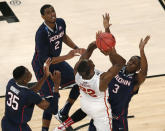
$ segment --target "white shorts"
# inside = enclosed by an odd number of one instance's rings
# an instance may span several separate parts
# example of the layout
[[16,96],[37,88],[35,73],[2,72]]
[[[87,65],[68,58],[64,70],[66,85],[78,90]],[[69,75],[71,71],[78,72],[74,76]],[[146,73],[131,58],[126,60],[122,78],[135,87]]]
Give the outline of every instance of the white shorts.
[[81,108],[84,112],[94,120],[94,124],[97,130],[98,131],[111,131],[112,129],[112,118],[111,109],[109,103],[108,104],[107,100],[106,98],[104,102],[104,100],[100,100],[94,99],[92,101],[88,99],[87,100],[85,96],[83,99],[82,95],[80,99]]

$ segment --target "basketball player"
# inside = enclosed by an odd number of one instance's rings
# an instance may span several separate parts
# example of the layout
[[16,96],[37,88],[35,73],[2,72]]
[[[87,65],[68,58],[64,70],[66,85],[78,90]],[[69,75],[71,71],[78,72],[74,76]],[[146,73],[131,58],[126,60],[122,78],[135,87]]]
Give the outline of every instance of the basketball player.
[[[95,66],[93,62],[89,59],[91,56],[94,50],[97,48],[95,42],[92,42],[88,47],[86,52],[82,55],[80,59],[76,64],[74,70],[76,83],[79,84],[81,97],[80,98],[81,109],[89,116],[94,119],[94,124],[97,130],[98,131],[111,131],[112,129],[111,120],[112,122],[111,109],[107,102],[108,96],[108,90],[107,90],[109,82],[121,69],[122,67],[125,63],[125,59],[123,59],[120,55],[116,53],[115,48],[113,48],[107,52],[103,51],[101,52],[106,55],[107,55],[112,59],[115,64],[114,63],[112,67],[110,67],[108,71],[103,73],[95,69]],[[62,124],[53,131],[62,131],[66,129],[71,124],[73,124],[73,121],[68,119],[65,123]],[[98,37],[99,33],[95,36]]]
[[[52,5],[45,5],[41,7],[40,11],[41,15],[44,20],[44,22],[39,28],[37,31],[35,38],[35,51],[32,62],[32,66],[35,73],[35,75],[38,81],[40,80],[43,75],[43,64],[48,57],[51,57],[52,61],[52,63],[50,66],[50,72],[52,72],[55,70],[59,70],[61,73],[61,82],[60,86],[63,87],[69,86],[73,87],[70,92],[69,97],[65,105],[62,110],[57,113],[56,117],[57,119],[62,121],[66,119],[67,119],[69,111],[72,105],[79,95],[79,89],[78,85],[75,84],[75,80],[74,73],[72,68],[65,60],[71,59],[75,55],[74,51],[71,51],[68,55],[60,56],[60,55],[62,48],[62,42],[63,42],[67,45],[73,49],[77,49],[81,54],[84,50],[85,49],[79,49],[70,38],[66,33],[66,26],[65,21],[61,18],[56,18],[56,13]],[[52,89],[54,85],[51,79],[49,77],[44,84],[40,92],[44,97],[49,96],[53,94]],[[48,131],[50,123],[51,117],[52,119],[52,114],[50,113],[44,112],[43,115],[42,131]]]
[[[130,101],[133,95],[137,94],[141,84],[145,81],[145,78],[147,74],[148,66],[147,60],[144,52],[144,48],[150,38],[148,35],[144,40],[142,38],[139,45],[140,53],[140,57],[138,56],[133,56],[122,69],[111,81],[108,86],[109,94],[109,98],[108,100],[111,105],[113,118],[112,123],[113,131],[128,131],[128,125],[127,121],[128,107]],[[74,123],[79,121],[86,117],[86,113],[84,112],[80,109],[79,109],[63,123],[68,126],[70,125],[66,123],[70,120],[71,125]],[[108,28],[112,25],[109,22],[110,19],[109,14],[106,13],[103,17],[103,23],[105,30],[105,32],[109,32],[110,34],[110,29]],[[89,131],[96,131],[96,129],[94,125],[93,124],[93,119],[90,124]],[[113,61],[111,61],[112,63],[113,65]],[[135,72],[140,71],[137,73]]]
[[[28,126],[27,122],[31,120],[31,119],[35,104],[40,108],[48,112],[55,114],[58,112],[58,98],[59,96],[58,89],[60,85],[61,76],[59,71],[54,72],[53,76],[49,71],[49,66],[51,62],[51,59],[47,59],[47,60],[44,67],[44,74],[42,78],[40,80],[34,87],[30,88],[27,86],[30,81],[32,77],[32,75],[27,68],[23,66],[19,66],[14,69],[13,72],[13,77],[8,83],[6,88],[5,109],[5,114],[2,120],[1,127],[2,127],[2,131],[31,131],[30,127]],[[38,92],[45,81],[50,74],[54,84],[53,96],[51,99],[45,100],[40,97],[36,92]]]
[[[109,84],[109,89],[108,87],[109,92],[109,96],[110,96],[108,100],[111,105],[113,117],[113,131],[128,131],[128,124],[127,119],[128,111],[128,107],[132,97],[136,94],[137,94],[141,84],[145,81],[147,74],[148,69],[148,65],[144,50],[144,48],[150,38],[150,36],[145,36],[147,37],[143,40],[142,38],[139,45],[140,56],[132,56],[125,66],[123,66],[123,67],[119,73],[113,78]],[[105,14],[105,16],[103,16],[103,22],[105,30],[105,32],[109,32],[110,34],[110,30],[109,28],[111,24],[109,24],[109,20],[110,20],[109,14]],[[114,64],[112,60],[112,64]]]

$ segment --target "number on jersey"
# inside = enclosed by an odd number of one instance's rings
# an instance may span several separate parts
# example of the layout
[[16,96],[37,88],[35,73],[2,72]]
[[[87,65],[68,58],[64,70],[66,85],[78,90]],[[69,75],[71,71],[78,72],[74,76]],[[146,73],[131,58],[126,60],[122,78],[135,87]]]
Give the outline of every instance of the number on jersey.
[[55,44],[55,50],[59,49],[60,40],[59,42],[58,40]]
[[80,87],[81,90],[85,93],[93,97],[97,97],[97,95],[96,95],[94,90],[90,89],[87,89],[83,87]]
[[8,92],[9,98],[7,101],[7,104],[10,108],[11,106],[13,110],[18,110],[18,104],[19,98],[11,92]]
[[116,87],[116,88],[112,90],[114,94],[115,92],[117,94],[120,87],[118,84],[113,85]]

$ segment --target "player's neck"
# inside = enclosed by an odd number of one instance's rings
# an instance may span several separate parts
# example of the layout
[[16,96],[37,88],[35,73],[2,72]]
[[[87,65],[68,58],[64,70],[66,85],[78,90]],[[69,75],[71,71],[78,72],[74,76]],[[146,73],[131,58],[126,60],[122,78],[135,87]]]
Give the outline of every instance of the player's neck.
[[89,76],[82,76],[83,79],[88,80],[89,80],[94,76],[95,72],[93,72],[93,74]]
[[50,27],[51,29],[55,29],[54,28],[56,24],[54,23],[45,21],[46,25]]
[[20,81],[16,81],[17,83],[18,84],[22,86],[27,86],[27,83]]

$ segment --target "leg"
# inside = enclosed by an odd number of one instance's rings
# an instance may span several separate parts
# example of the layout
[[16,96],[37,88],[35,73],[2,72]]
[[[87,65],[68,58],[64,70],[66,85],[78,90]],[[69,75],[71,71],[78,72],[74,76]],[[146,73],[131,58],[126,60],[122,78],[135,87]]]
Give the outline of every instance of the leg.
[[118,130],[124,131],[128,131],[128,126],[127,119],[123,117],[122,116],[119,120],[113,119],[113,123],[112,121],[113,127],[113,131],[120,131]]
[[59,117],[62,122],[66,120],[68,116],[70,110],[73,104],[78,97],[79,95],[79,89],[78,85],[75,85],[75,80],[73,68],[66,62],[61,62],[63,63],[56,64],[56,70],[59,70],[61,73],[61,87],[64,88],[62,87],[66,87],[68,86],[73,88],[71,90],[68,98],[65,105],[64,106],[59,112],[57,117],[56,117],[59,121]]
[[79,89],[78,85],[74,85],[71,90],[69,96],[69,98],[68,98],[66,103],[62,109],[60,110],[60,114],[63,115],[68,116],[70,109],[78,97],[79,95]]
[[91,119],[90,124],[88,130],[89,131],[96,131],[96,128],[94,124],[93,123],[93,119]]
[[58,127],[53,130],[55,131],[62,131],[69,127],[73,124],[83,119],[88,115],[82,111],[81,108],[79,109],[70,117],[64,122],[59,126]]

